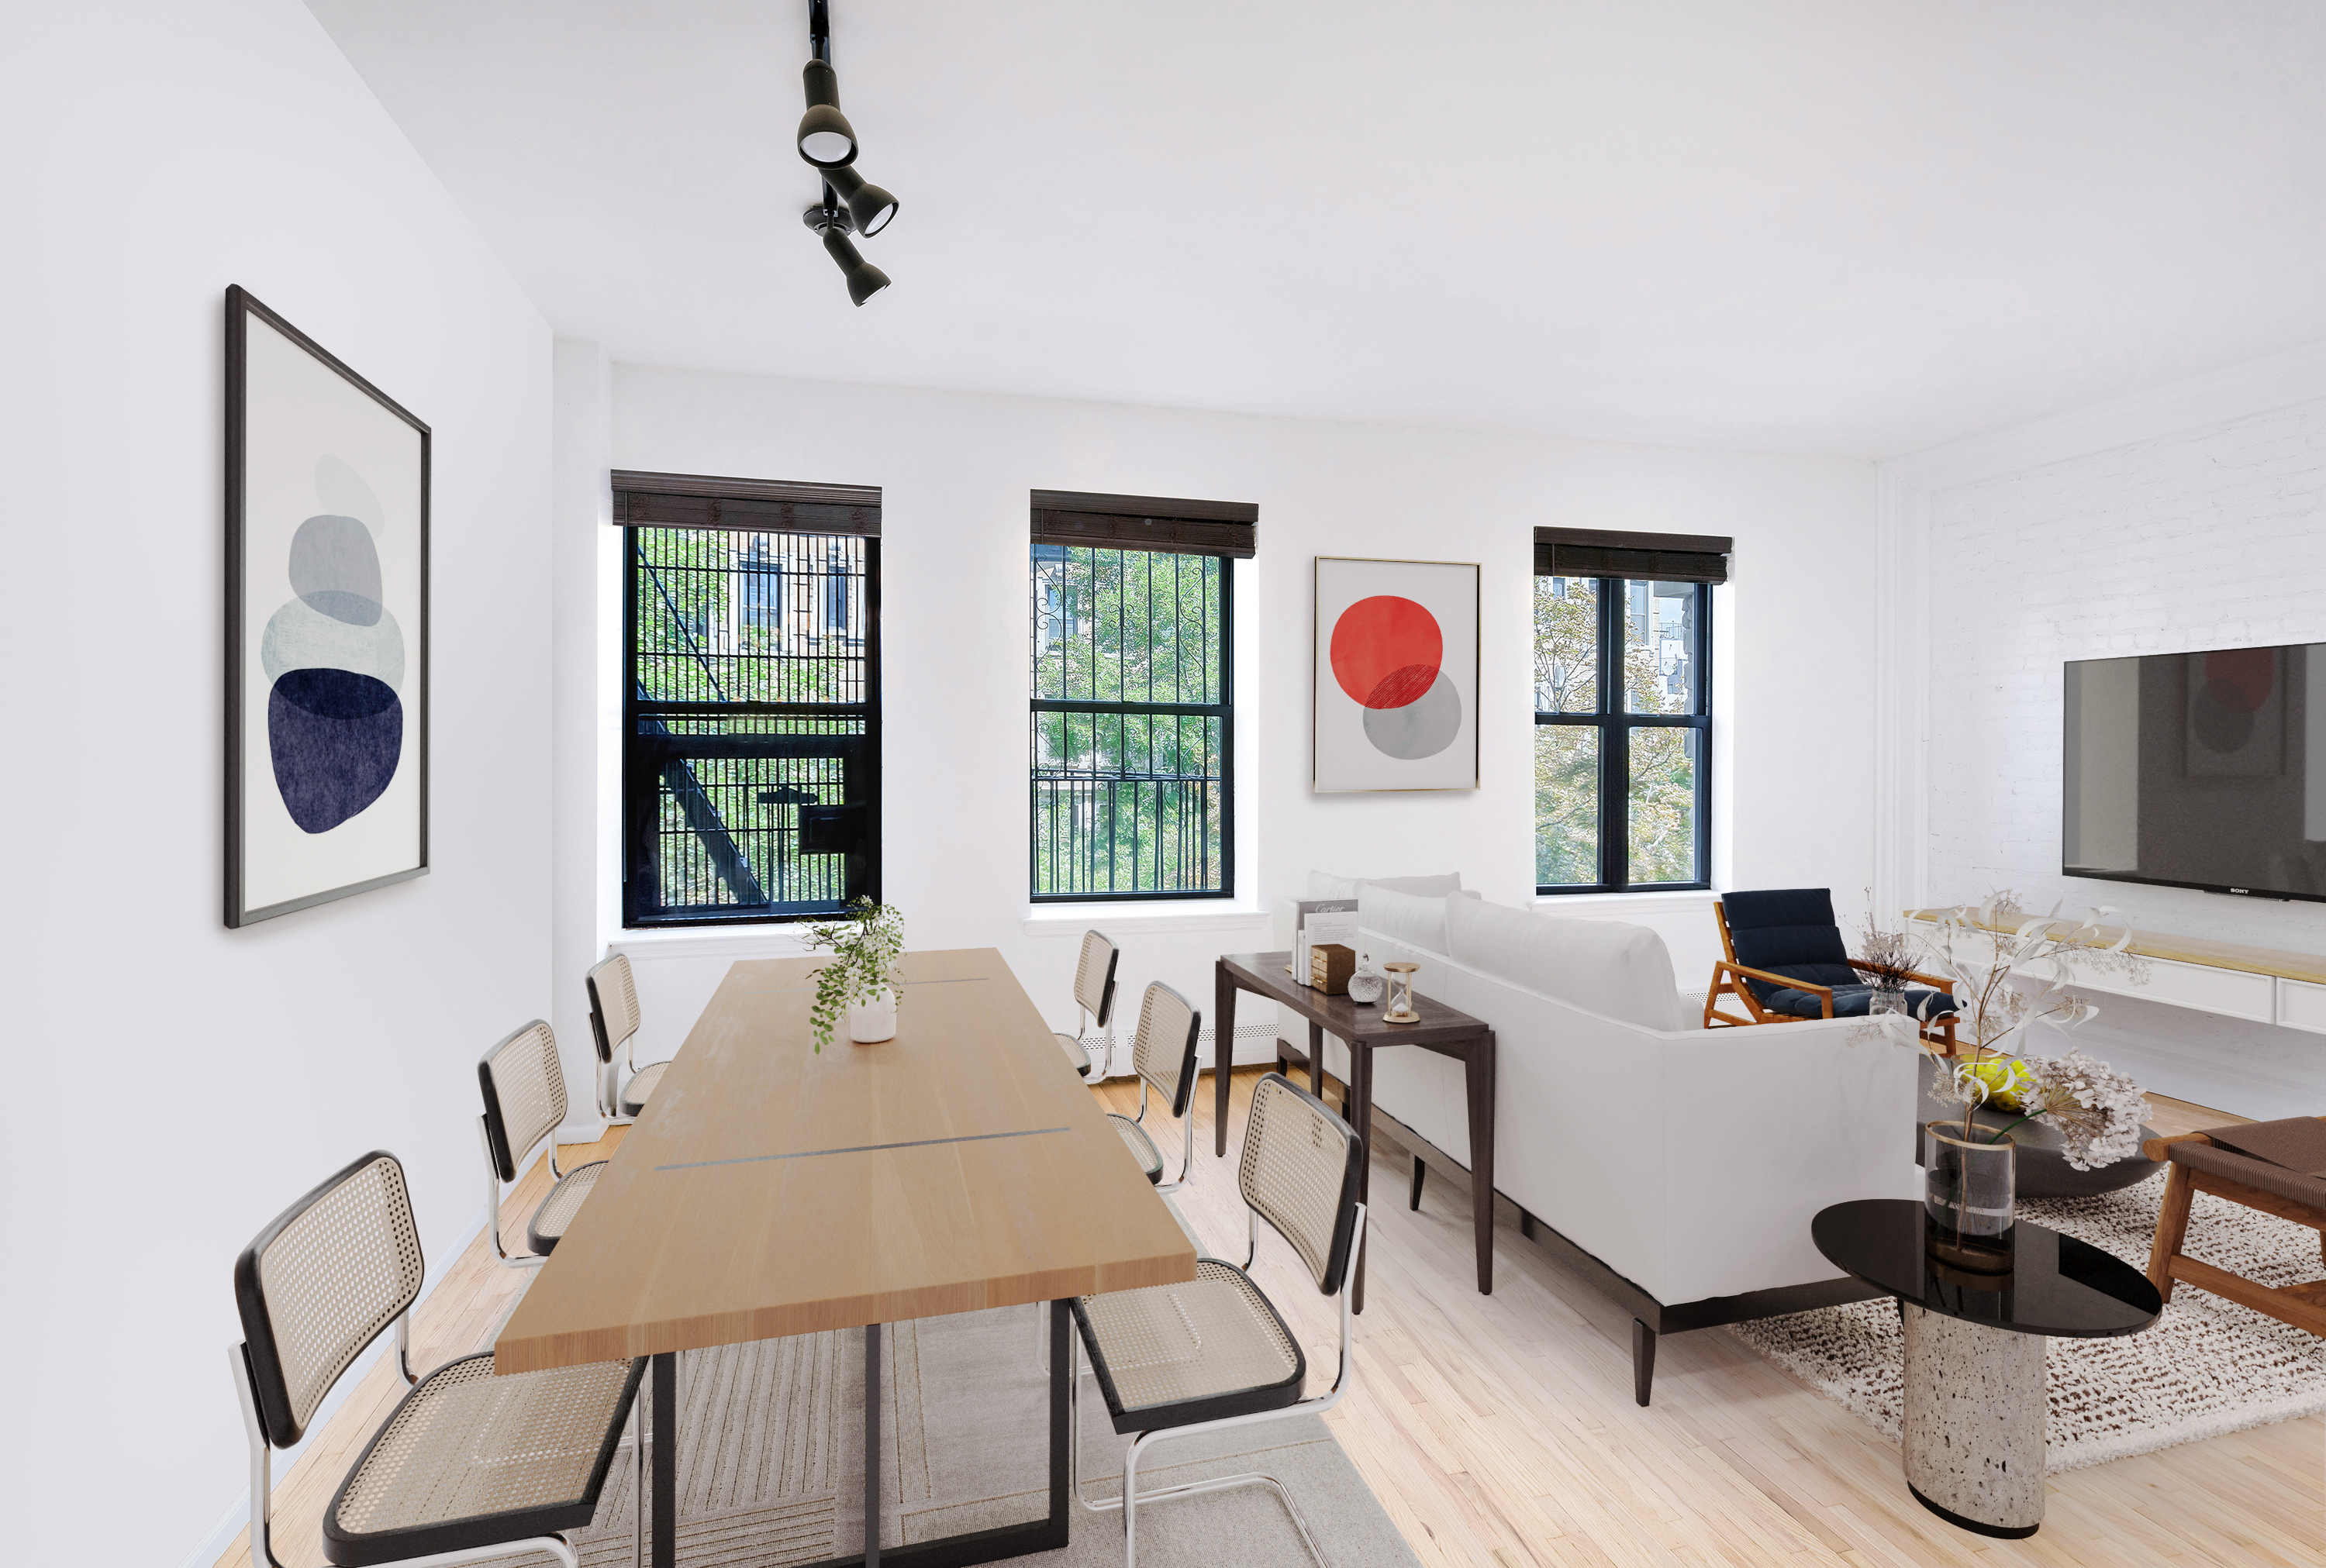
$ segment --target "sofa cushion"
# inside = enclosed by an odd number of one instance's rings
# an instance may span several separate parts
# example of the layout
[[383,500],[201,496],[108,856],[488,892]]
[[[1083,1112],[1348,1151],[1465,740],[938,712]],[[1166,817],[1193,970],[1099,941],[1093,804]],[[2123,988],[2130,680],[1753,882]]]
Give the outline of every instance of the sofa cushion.
[[1309,873],[1307,897],[1313,899],[1340,899],[1358,897],[1363,887],[1372,886],[1424,896],[1442,896],[1460,890],[1461,883],[1458,872],[1438,876],[1383,878],[1347,878],[1313,870]]
[[1449,955],[1447,909],[1449,903],[1471,904],[1474,900],[1416,895],[1390,889],[1378,884],[1363,884],[1357,895],[1360,925],[1431,953]]
[[1669,954],[1660,936],[1648,928],[1614,920],[1579,919],[1531,914],[1487,902],[1456,898],[1443,900],[1449,957],[1487,975],[1540,992],[1619,1021],[1660,1031],[1682,1028],[1679,999]]

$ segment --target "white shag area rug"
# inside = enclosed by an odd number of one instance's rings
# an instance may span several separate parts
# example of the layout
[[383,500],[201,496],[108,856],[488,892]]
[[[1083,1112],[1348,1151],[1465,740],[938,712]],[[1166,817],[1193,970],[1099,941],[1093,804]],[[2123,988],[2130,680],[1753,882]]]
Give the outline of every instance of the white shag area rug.
[[[2276,1422],[2326,1412],[2326,1341],[2182,1282],[2159,1321],[2140,1334],[2117,1339],[2052,1339],[2048,1341],[2047,1471],[2073,1470]],[[1895,1440],[1901,1433],[1903,1401],[1903,1338],[1895,1302],[1887,1298],[1727,1327],[1726,1331],[1802,1383]],[[2322,1274],[2319,1231],[2205,1194],[2195,1196],[2185,1252],[2266,1285],[2283,1286],[2315,1280]],[[2021,1215],[2092,1244],[2145,1271],[2164,1181],[2163,1173],[2132,1188],[2089,1198],[2024,1201]]]

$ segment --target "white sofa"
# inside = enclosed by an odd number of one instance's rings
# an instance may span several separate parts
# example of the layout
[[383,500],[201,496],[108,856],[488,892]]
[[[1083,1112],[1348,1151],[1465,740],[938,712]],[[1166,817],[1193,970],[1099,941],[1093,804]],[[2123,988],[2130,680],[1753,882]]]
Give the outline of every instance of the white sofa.
[[[1890,1042],[1852,1041],[1849,1020],[1819,1021],[1705,1031],[1696,997],[1683,1005],[1661,938],[1644,926],[1521,912],[1461,894],[1426,897],[1367,885],[1357,893],[1362,939],[1374,965],[1401,958],[1419,964],[1416,989],[1490,1023],[1497,1036],[1495,1189],[1581,1253],[1586,1275],[1633,1310],[1637,1394],[1645,1405],[1656,1333],[1807,1309],[1872,1294],[1824,1260],[1810,1239],[1810,1218],[1824,1206],[1862,1197],[1913,1197],[1919,1190],[1910,1134],[1917,1097],[1917,1052]],[[1374,1051],[1373,1105],[1432,1146],[1416,1153],[1467,1166],[1470,1150],[1462,1063],[1427,1051]],[[1292,944],[1295,905],[1278,902],[1274,947]],[[1281,1036],[1305,1055],[1306,1022],[1281,1011]],[[1326,1071],[1346,1081],[1346,1047],[1327,1037]]]

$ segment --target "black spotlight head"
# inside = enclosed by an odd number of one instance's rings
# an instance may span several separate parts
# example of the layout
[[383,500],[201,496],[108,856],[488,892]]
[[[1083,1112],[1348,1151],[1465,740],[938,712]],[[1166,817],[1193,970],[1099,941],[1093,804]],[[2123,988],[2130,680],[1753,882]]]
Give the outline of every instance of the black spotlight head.
[[851,302],[860,307],[874,294],[889,286],[890,280],[885,273],[865,261],[843,231],[836,224],[823,231],[824,247],[842,271]]
[[894,218],[898,209],[898,199],[883,189],[868,182],[851,168],[835,168],[826,172],[826,181],[846,202],[856,230],[867,237],[879,233]]
[[803,77],[808,107],[799,123],[795,143],[802,159],[819,169],[840,168],[852,162],[857,154],[857,140],[851,126],[839,109],[836,74],[828,61],[812,59],[804,69]]

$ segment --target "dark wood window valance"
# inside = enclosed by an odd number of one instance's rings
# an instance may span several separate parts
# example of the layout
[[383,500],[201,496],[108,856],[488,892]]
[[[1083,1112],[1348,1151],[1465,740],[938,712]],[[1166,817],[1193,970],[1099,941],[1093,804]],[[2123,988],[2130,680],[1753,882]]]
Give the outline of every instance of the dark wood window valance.
[[1566,528],[1539,527],[1533,532],[1536,575],[1724,583],[1727,580],[1727,556],[1734,546],[1731,537]]
[[613,520],[618,526],[719,528],[749,532],[788,532],[877,536],[880,533],[881,491],[876,487],[819,484],[621,470],[612,471]]
[[1126,549],[1249,559],[1256,554],[1257,506],[1251,504],[1037,489],[1031,492],[1031,538],[1034,543],[1088,549]]

